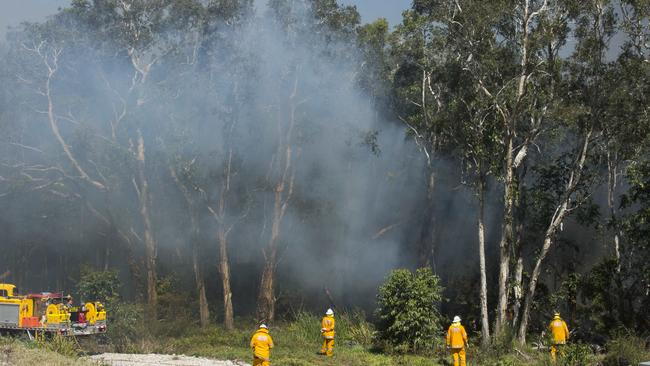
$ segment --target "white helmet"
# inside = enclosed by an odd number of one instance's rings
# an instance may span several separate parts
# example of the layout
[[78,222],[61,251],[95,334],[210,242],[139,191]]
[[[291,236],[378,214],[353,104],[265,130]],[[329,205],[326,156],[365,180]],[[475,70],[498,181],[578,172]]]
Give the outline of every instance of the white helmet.
[[453,323],[459,323],[461,322],[461,318],[459,316],[455,316],[453,320]]
[[258,327],[262,329],[263,328],[264,329],[268,329],[268,328],[266,324],[262,324]]
[[332,309],[330,308],[329,307],[325,314],[328,315],[334,315],[334,313]]

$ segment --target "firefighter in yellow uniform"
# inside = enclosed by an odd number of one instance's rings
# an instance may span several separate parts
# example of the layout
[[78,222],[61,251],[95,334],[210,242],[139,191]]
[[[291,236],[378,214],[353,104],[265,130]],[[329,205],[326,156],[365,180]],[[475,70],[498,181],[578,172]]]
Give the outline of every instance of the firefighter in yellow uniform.
[[448,330],[446,339],[446,343],[447,347],[451,349],[454,361],[454,366],[466,366],[466,348],[468,345],[468,339],[467,334],[464,328],[460,323],[461,320],[459,316],[455,316],[451,325]]
[[549,325],[549,327],[552,337],[552,343],[550,351],[552,359],[555,363],[557,357],[557,353],[559,349],[562,345],[565,345],[569,337],[569,331],[567,325],[561,318],[559,313],[555,313],[554,318]]
[[253,366],[270,366],[270,351],[273,347],[273,341],[265,324],[261,324],[256,332],[252,337],[250,343],[254,356],[253,362]]
[[335,331],[335,322],[333,309],[329,308],[326,312],[325,316],[323,317],[321,325],[322,325],[321,332],[323,336],[323,344],[321,350],[321,354],[325,355],[329,357],[333,356],[334,343]]

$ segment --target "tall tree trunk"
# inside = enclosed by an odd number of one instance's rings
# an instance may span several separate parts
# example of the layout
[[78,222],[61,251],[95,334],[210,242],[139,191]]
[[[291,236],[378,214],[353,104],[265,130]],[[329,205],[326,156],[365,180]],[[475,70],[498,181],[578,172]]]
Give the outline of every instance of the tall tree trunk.
[[499,245],[499,268],[498,291],[498,299],[497,314],[495,326],[495,335],[500,336],[506,323],[506,316],[508,300],[508,287],[510,263],[510,253],[513,235],[514,181],[513,154],[513,137],[510,133],[507,138],[506,145],[505,173],[503,219],[501,234],[501,239]]
[[205,281],[202,273],[200,261],[200,229],[197,208],[195,202],[186,186],[181,181],[178,177],[173,167],[169,167],[170,174],[181,192],[186,202],[189,213],[190,221],[190,236],[192,255],[192,266],[194,274],[195,283],[199,304],[200,325],[204,328],[209,325],[209,307],[206,294]]
[[431,266],[435,274],[435,234],[436,230],[435,205],[434,199],[436,179],[436,174],[433,167],[430,166],[427,178],[427,200],[424,215],[425,219],[421,229],[419,246],[418,249],[418,267],[421,268]]
[[232,296],[229,259],[228,254],[228,235],[232,227],[226,228],[225,219],[226,215],[227,201],[230,190],[231,174],[232,168],[233,151],[231,147],[228,152],[228,159],[224,169],[224,175],[221,190],[219,204],[219,221],[218,231],[219,253],[219,271],[222,281],[222,288],[224,312],[224,325],[226,329],[234,329],[234,311],[232,301]]
[[275,249],[270,249],[266,254],[265,263],[261,279],[257,307],[257,320],[260,322],[269,322],[273,321],[275,313],[275,301],[276,301],[274,289],[275,265],[276,254]]
[[480,283],[481,325],[481,342],[484,347],[488,346],[490,342],[489,317],[488,313],[487,292],[486,260],[485,255],[485,236],[484,213],[485,199],[486,177],[482,173],[478,183],[478,199],[479,203],[478,220],[478,233],[479,249],[480,271]]
[[517,261],[515,266],[513,282],[513,298],[512,313],[513,317],[512,326],[515,327],[518,325],[520,317],[521,308],[521,304],[523,297],[523,277],[524,263],[521,251],[522,250],[518,249]]
[[226,220],[227,202],[230,188],[233,151],[231,147],[228,152],[228,158],[225,166],[221,184],[217,212],[208,204],[208,209],[212,214],[217,224],[217,240],[219,252],[219,261],[217,265],[222,284],[222,292],[224,316],[224,327],[229,330],[234,329],[234,312],[232,300],[231,277],[230,267],[228,253],[228,236],[230,231],[234,225],[234,223],[227,227]]
[[526,195],[525,178],[527,171],[527,166],[522,164],[523,168],[518,175],[519,200],[516,206],[516,236],[514,240],[514,246],[517,259],[514,270],[512,287],[513,297],[513,301],[511,310],[512,318],[512,324],[513,329],[517,327],[520,318],[521,306],[523,298],[523,275],[524,267],[523,250],[525,229],[526,211],[527,207],[526,200]]
[[227,237],[228,233],[223,225],[220,225],[218,230],[219,252],[219,272],[221,277],[222,283],[224,314],[224,327],[229,330],[234,329],[234,313],[232,301],[232,295],[230,275],[230,268],[227,249]]
[[608,177],[607,185],[608,189],[607,195],[608,199],[608,205],[610,216],[610,220],[613,227],[613,236],[612,240],[617,267],[617,272],[620,272],[621,268],[620,259],[620,231],[617,222],[617,218],[615,204],[615,196],[618,183],[617,166],[615,160],[611,155],[610,149],[607,149],[607,155]]
[[150,216],[150,198],[148,182],[145,170],[145,152],[144,141],[140,130],[138,130],[137,158],[137,171],[138,183],[134,181],[134,185],[137,190],[140,208],[140,214],[143,223],[145,256],[145,264],[147,276],[147,303],[149,307],[150,313],[148,314],[151,319],[157,318],[157,281],[156,264],[157,248]]
[[[258,300],[257,317],[259,321],[266,321],[270,322],[274,320],[275,310],[275,299],[274,281],[278,242],[280,236],[281,224],[289,197],[283,199],[283,193],[285,189],[285,180],[284,178],[279,181],[275,188],[274,208],[272,222],[271,235],[267,246],[264,252],[265,264],[261,279]],[[287,159],[290,159],[291,152],[291,148],[287,146]],[[290,186],[293,186],[293,178],[291,178]],[[286,166],[291,166],[289,161]],[[287,193],[290,197],[291,192]]]
[[193,244],[192,253],[193,270],[195,277],[195,283],[199,300],[199,306],[200,324],[203,329],[209,325],[209,307],[206,294],[205,282],[202,274],[200,262],[199,244]]
[[571,203],[573,194],[580,181],[588,151],[592,130],[590,129],[586,134],[582,143],[578,157],[569,177],[565,190],[559,203],[551,219],[544,236],[543,246],[535,264],[530,280],[525,300],[518,332],[518,339],[521,344],[525,344],[531,307],[534,300],[536,288],[542,268],[542,264],[548,253],[554,241],[555,236],[562,223],[569,211],[569,204]]
[[[281,111],[278,111],[278,127],[279,139],[277,151],[275,155],[280,163],[276,165],[281,169],[278,180],[274,187],[274,204],[270,239],[267,246],[263,251],[265,262],[260,283],[257,308],[257,320],[273,322],[275,313],[275,272],[279,239],[281,231],[281,225],[294,189],[295,172],[292,164],[293,152],[291,144],[297,106],[295,102],[298,86],[298,77],[294,81],[293,89],[288,101],[289,112],[287,129],[283,129],[283,119]],[[272,158],[270,175],[272,171],[274,162]]]
[[[497,103],[497,107],[504,120],[506,129],[505,144],[506,152],[503,224],[500,245],[499,289],[497,315],[495,330],[497,336],[502,334],[506,323],[509,292],[510,251],[512,250],[513,240],[514,210],[516,190],[514,176],[515,171],[526,157],[528,148],[535,136],[535,132],[525,138],[515,157],[515,150],[514,141],[517,131],[516,123],[525,105],[525,98],[531,72],[529,68],[530,38],[530,25],[534,18],[546,11],[548,5],[546,0],[540,6],[537,10],[532,10],[530,1],[526,0],[523,7],[520,49],[521,55],[517,92],[514,107],[509,115],[505,113],[501,106]],[[537,127],[532,126],[534,132]]]
[[191,212],[190,214],[191,220],[191,232],[192,262],[195,282],[199,303],[200,326],[205,329],[209,324],[209,305],[207,300],[205,282],[201,268],[200,257],[199,227],[196,213],[196,209],[193,204],[190,204],[189,208]]

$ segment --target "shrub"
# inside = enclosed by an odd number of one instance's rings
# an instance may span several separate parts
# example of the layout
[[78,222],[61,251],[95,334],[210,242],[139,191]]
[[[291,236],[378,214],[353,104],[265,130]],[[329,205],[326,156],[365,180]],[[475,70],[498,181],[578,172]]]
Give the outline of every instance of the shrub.
[[108,311],[107,320],[107,331],[106,335],[110,343],[117,352],[131,352],[138,351],[134,348],[137,341],[143,339],[146,333],[143,316],[143,310],[142,306],[128,303],[114,302]]
[[[372,324],[367,321],[364,313],[360,311],[338,311],[335,313],[336,323],[336,338],[339,345],[343,344],[348,345],[370,346],[372,342],[373,330]],[[292,342],[297,342],[301,344],[319,344],[322,340],[322,335],[320,332],[320,327],[322,316],[303,311],[300,311],[293,315],[293,320],[286,324],[287,333],[291,334]]]
[[[303,344],[318,343],[321,339],[320,326],[321,318],[308,312],[300,311],[295,316],[294,320],[286,326],[294,341]],[[338,322],[337,327],[338,329]]]
[[81,271],[81,276],[77,288],[82,301],[94,301],[98,300],[109,304],[118,299],[118,292],[120,285],[117,271],[112,270],[102,271],[97,271],[87,266],[82,266]]
[[392,272],[379,290],[377,315],[377,337],[380,342],[399,352],[429,350],[433,349],[441,340],[439,336],[442,320],[439,311],[442,289],[439,278],[428,268],[417,269],[414,275],[410,270],[400,269]]
[[650,350],[647,345],[646,340],[640,337],[628,334],[619,333],[611,340],[607,344],[607,354],[603,362],[603,366],[636,365],[643,361],[650,359]]
[[57,353],[67,357],[76,358],[81,351],[79,346],[75,339],[70,337],[66,337],[56,334],[50,339],[41,339],[36,342],[36,347]]
[[361,311],[354,311],[354,312],[342,314],[339,321],[343,332],[344,340],[351,344],[360,345],[366,347],[370,346],[372,342],[372,338],[374,330],[372,324],[367,321],[365,314]]
[[177,275],[173,274],[159,279],[157,285],[158,302],[157,313],[158,321],[153,323],[150,329],[153,334],[157,336],[180,337],[193,329],[195,329],[199,319],[198,312],[198,301],[182,285]]
[[585,366],[593,364],[593,358],[594,354],[589,346],[583,343],[571,343],[565,346],[564,346],[561,352],[562,357],[560,359],[563,365],[570,366]]

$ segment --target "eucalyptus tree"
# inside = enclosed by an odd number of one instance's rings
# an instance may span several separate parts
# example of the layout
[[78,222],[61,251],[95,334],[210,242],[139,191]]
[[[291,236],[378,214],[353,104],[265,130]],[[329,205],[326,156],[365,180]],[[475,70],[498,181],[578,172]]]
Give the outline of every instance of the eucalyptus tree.
[[[609,18],[608,28],[596,28],[593,15],[585,18],[581,25],[583,44],[583,54],[591,54],[595,63],[598,59],[598,47],[606,47],[602,74],[599,78],[603,95],[598,98],[600,118],[597,122],[603,135],[595,149],[599,154],[598,166],[606,173],[604,178],[607,191],[606,209],[604,216],[607,230],[602,234],[608,251],[604,259],[584,276],[581,293],[586,303],[585,308],[590,316],[595,316],[598,321],[594,331],[608,333],[610,328],[624,325],[642,332],[649,327],[639,312],[647,298],[647,281],[642,273],[647,273],[647,267],[644,263],[644,225],[643,182],[647,180],[647,144],[650,133],[649,105],[650,85],[650,64],[648,60],[648,28],[641,26],[650,17],[650,3],[642,1],[623,1],[614,5],[613,12],[605,13]],[[612,36],[612,26],[616,34],[613,41],[607,42]]]
[[445,89],[450,94],[447,98],[447,117],[450,122],[448,139],[454,144],[455,150],[461,158],[463,182],[474,190],[477,198],[477,230],[479,265],[480,281],[481,342],[484,347],[488,346],[491,339],[489,322],[487,277],[485,212],[487,188],[490,177],[499,172],[499,158],[501,151],[498,141],[502,126],[499,121],[498,113],[493,107],[490,100],[477,90],[471,81],[466,79],[467,75],[460,72],[461,63],[452,64],[447,69],[457,69],[459,77],[455,76],[451,78]]
[[[414,2],[413,7],[417,12],[428,17],[426,21],[433,30],[429,39],[442,43],[438,48],[462,65],[456,72],[463,74],[475,91],[487,99],[500,120],[499,134],[495,141],[500,144],[502,153],[496,156],[503,158],[501,169],[495,172],[503,184],[503,221],[501,230],[497,311],[496,315],[495,334],[500,335],[505,327],[509,292],[511,253],[517,244],[514,237],[515,211],[517,204],[518,183],[530,148],[543,130],[546,114],[553,101],[551,80],[558,71],[548,65],[554,63],[560,48],[564,44],[567,30],[565,26],[566,18],[559,1],[534,0],[485,2],[467,1],[433,1],[423,0]],[[435,88],[428,88],[424,76],[423,90],[427,88],[430,95],[437,95]],[[435,58],[428,56],[430,62]]]
[[440,79],[446,74],[445,61],[449,56],[444,46],[443,33],[437,21],[432,15],[434,11],[432,4],[421,4],[415,1],[413,8],[404,12],[402,23],[397,25],[389,39],[390,43],[389,58],[391,66],[389,76],[393,90],[393,102],[396,116],[406,125],[408,132],[426,158],[425,182],[427,189],[427,197],[418,249],[418,267],[432,266],[435,272],[436,256],[436,234],[435,197],[438,178],[437,163],[447,146],[444,133],[445,123],[441,112],[444,107]]
[[[42,85],[38,91],[42,96],[47,124],[67,163],[63,172],[81,184],[76,191],[88,201],[89,208],[100,220],[115,228],[119,237],[133,248],[135,242],[142,243],[146,276],[147,301],[151,307],[151,315],[155,317],[157,300],[156,287],[157,277],[156,260],[158,247],[152,214],[154,204],[151,194],[155,162],[147,159],[147,146],[152,147],[155,140],[155,122],[161,112],[155,105],[166,97],[160,85],[165,86],[166,74],[162,72],[163,62],[178,56],[180,44],[185,44],[193,34],[189,29],[195,25],[192,13],[175,2],[165,1],[91,1],[78,0],[43,24],[34,24],[27,27],[15,44],[25,58],[32,61],[33,68],[24,70],[24,79]],[[86,139],[75,139],[79,134],[73,129],[61,127],[61,123],[69,123],[86,133]],[[139,220],[129,220],[114,213],[119,209],[134,214]],[[131,197],[135,198],[136,205],[131,205]],[[138,231],[132,222],[138,222]]]
[[[601,123],[603,134],[602,147],[607,173],[607,189],[608,225],[610,229],[612,247],[616,260],[620,260],[621,230],[620,223],[618,218],[620,214],[616,202],[626,176],[626,169],[629,163],[640,156],[644,142],[650,132],[648,116],[649,110],[648,92],[650,65],[649,57],[650,43],[650,29],[641,25],[650,18],[650,2],[622,1],[615,10],[618,14],[615,32],[625,39],[619,48],[614,46],[607,50],[606,58],[617,57],[617,62],[605,77],[609,87],[610,102],[605,112],[606,116]],[[601,37],[611,37],[613,32],[607,28],[608,32],[601,35]]]
[[608,1],[595,0],[568,4],[567,12],[575,22],[575,32],[578,43],[570,59],[565,62],[565,80],[560,90],[563,98],[552,118],[560,122],[559,129],[566,129],[565,135],[578,141],[573,152],[569,153],[568,159],[564,164],[558,161],[556,168],[565,171],[558,174],[559,184],[554,190],[554,202],[549,208],[549,219],[544,230],[543,241],[531,272],[518,331],[519,343],[525,343],[532,304],[545,259],[552,247],[565,219],[574,211],[580,208],[589,197],[588,187],[592,184],[586,179],[588,159],[593,153],[595,142],[602,134],[603,128],[608,123],[607,108],[610,102],[610,94],[611,86],[605,77],[611,70],[612,66],[606,62],[606,57],[615,29],[614,4]]
[[264,263],[259,288],[256,313],[258,320],[272,321],[275,317],[276,287],[275,276],[279,255],[283,221],[296,190],[296,172],[300,153],[303,147],[299,138],[304,131],[305,123],[310,120],[308,113],[309,108],[316,108],[317,102],[309,92],[323,87],[329,91],[332,85],[317,85],[330,82],[321,76],[314,78],[310,72],[317,73],[334,63],[349,64],[348,44],[353,39],[360,17],[353,7],[343,6],[332,0],[273,0],[268,3],[269,33],[272,37],[278,37],[272,42],[287,48],[281,48],[282,57],[277,57],[277,50],[260,45],[260,54],[272,53],[261,66],[262,70],[272,69],[277,75],[266,75],[265,87],[273,86],[276,91],[273,96],[263,95],[258,104],[270,105],[270,110],[263,114],[270,114],[275,127],[270,135],[275,140],[266,178],[265,189],[271,192],[273,202],[270,217],[270,227],[267,245],[263,246]]
[[[247,82],[250,66],[245,53],[238,45],[253,20],[252,0],[230,2],[211,2],[204,6],[196,4],[197,27],[193,28],[194,35],[193,42],[188,42],[181,53],[188,61],[179,60],[178,65],[186,65],[185,69],[175,73],[176,80],[169,84],[178,85],[178,90],[174,92],[176,101],[170,105],[167,137],[170,154],[170,174],[183,195],[190,213],[192,257],[192,265],[199,299],[201,324],[205,326],[209,321],[209,312],[201,259],[205,249],[200,242],[199,235],[201,218],[205,213],[212,218],[216,233],[214,242],[218,260],[216,264],[221,283],[224,325],[226,329],[234,329],[234,318],[229,251],[229,236],[235,225],[245,216],[250,205],[246,195],[238,191],[248,189],[235,178],[241,166],[238,149],[238,135],[242,129],[244,110],[251,87]],[[242,200],[245,204],[237,205]]]

